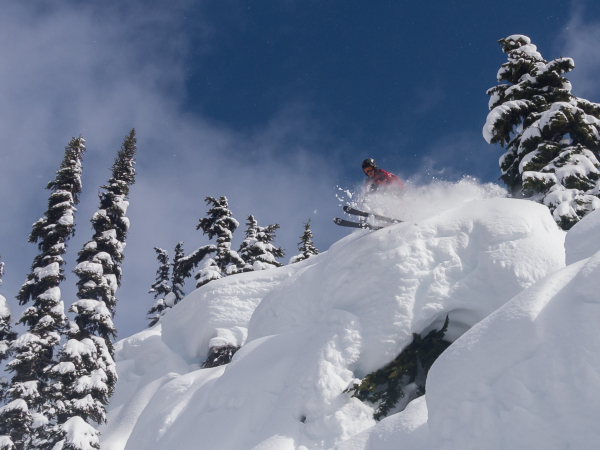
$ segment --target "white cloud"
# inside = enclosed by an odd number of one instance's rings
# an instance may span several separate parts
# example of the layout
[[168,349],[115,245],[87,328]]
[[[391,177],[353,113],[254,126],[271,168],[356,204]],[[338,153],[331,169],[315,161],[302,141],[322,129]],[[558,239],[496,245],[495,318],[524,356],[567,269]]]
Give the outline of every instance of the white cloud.
[[567,75],[573,86],[573,94],[595,102],[600,102],[600,84],[597,79],[600,71],[600,22],[588,22],[585,18],[585,9],[576,3],[572,16],[567,26],[561,33],[559,39],[560,54],[565,57],[572,57],[575,62],[575,69]]
[[[78,232],[69,245],[66,269],[68,279],[61,287],[66,306],[74,300],[76,278],[71,275],[75,254],[92,234],[88,221],[97,206],[97,189],[109,178],[108,170],[124,136],[133,125],[138,133],[138,179],[131,192],[129,215],[132,225],[125,256],[123,284],[117,295],[120,300],[116,322],[121,338],[145,326],[144,314],[153,302],[147,292],[156,272],[154,245],[171,250],[178,240],[184,240],[187,252],[208,241],[194,228],[206,210],[204,196],[228,195],[233,212],[243,226],[247,214],[255,214],[260,223],[281,223],[278,241],[292,255],[306,219],[317,209],[322,212],[312,222],[317,245],[325,245],[345,233],[334,227],[328,214],[336,205],[333,189],[338,175],[333,163],[341,151],[328,136],[326,128],[312,120],[309,106],[291,105],[259,129],[242,133],[185,112],[181,106],[185,98],[185,61],[190,52],[183,6],[125,2],[111,7],[57,3],[52,6],[11,3],[0,18],[0,104],[0,143],[2,150],[0,164],[1,213],[0,250],[7,267],[2,293],[12,302],[37,250],[26,242],[31,223],[44,212],[48,193],[43,189],[61,162],[64,147],[72,136],[82,133],[87,142],[83,177],[84,191],[76,218]],[[210,26],[194,23],[206,37],[203,48],[210,49]],[[11,304],[17,315],[24,308]]]

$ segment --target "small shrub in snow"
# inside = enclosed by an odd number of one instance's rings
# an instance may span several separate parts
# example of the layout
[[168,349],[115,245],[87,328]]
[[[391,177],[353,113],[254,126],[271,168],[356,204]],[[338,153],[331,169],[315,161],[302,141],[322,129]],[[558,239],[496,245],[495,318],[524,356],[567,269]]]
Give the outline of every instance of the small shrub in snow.
[[210,348],[206,361],[202,365],[203,368],[208,368],[215,367],[227,364],[230,362],[234,354],[239,350],[240,346],[227,345]]
[[319,253],[312,240],[313,234],[310,228],[310,217],[304,227],[304,232],[300,238],[301,240],[298,244],[298,249],[301,253],[292,257],[289,262],[291,264],[304,260]]
[[283,249],[275,247],[272,243],[274,241],[276,230],[279,229],[279,225],[275,224],[264,227],[259,226],[253,215],[249,215],[247,224],[246,237],[242,243],[238,252],[245,264],[239,271],[244,272],[259,270],[263,270],[283,266],[276,258],[281,258],[285,255]]
[[500,159],[501,177],[513,196],[531,199],[549,207],[556,222],[565,230],[570,228],[589,212],[600,207],[600,164],[599,160],[600,144],[600,105],[571,95],[571,84],[563,75],[575,68],[572,58],[558,58],[549,62],[544,59],[527,36],[513,35],[499,41],[503,51],[508,55],[508,61],[502,65],[497,76],[498,82],[506,82],[488,90],[490,112],[483,130],[484,137],[490,143],[506,144],[506,151]]
[[413,333],[413,341],[389,364],[381,369],[367,375],[360,384],[356,384],[348,390],[354,391],[353,396],[361,400],[377,404],[374,418],[381,421],[407,394],[412,398],[406,398],[405,404],[415,398],[425,394],[425,383],[427,374],[434,362],[451,343],[443,340],[450,320],[447,316],[443,326],[440,330],[432,330],[423,339],[419,334]]

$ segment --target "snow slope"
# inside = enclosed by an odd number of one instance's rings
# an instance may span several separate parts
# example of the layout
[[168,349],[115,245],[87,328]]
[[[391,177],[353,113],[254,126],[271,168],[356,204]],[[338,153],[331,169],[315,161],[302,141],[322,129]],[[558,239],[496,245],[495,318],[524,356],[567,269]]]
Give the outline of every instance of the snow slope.
[[429,374],[427,385],[428,422],[433,446],[437,449],[568,449],[596,449],[600,440],[600,430],[597,425],[600,414],[600,334],[597,329],[600,318],[600,253],[588,259],[575,263],[556,273],[517,296],[513,300],[472,329],[454,344],[437,360]]
[[596,238],[600,236],[600,210],[595,210],[590,213],[572,227],[567,234],[565,243],[566,251],[566,263],[569,264],[591,257],[600,250],[600,239]]
[[[469,202],[428,219],[395,225],[376,232],[355,232],[333,245],[330,250],[300,263],[273,270],[238,275],[212,282],[189,295],[166,315],[160,325],[119,342],[116,354],[119,378],[117,390],[109,406],[109,424],[101,428],[103,450],[138,449],[327,449],[338,445],[340,449],[386,449],[400,436],[415,449],[432,439],[449,439],[441,431],[453,426],[442,373],[455,370],[449,387],[464,390],[476,375],[459,372],[465,358],[452,366],[453,356],[438,365],[451,364],[441,371],[433,364],[438,381],[424,399],[417,399],[404,411],[375,424],[372,407],[341,392],[352,382],[392,360],[412,340],[412,333],[439,328],[448,313],[450,317],[449,339],[455,340],[528,287],[564,266],[564,233],[557,228],[546,207],[530,202],[511,199],[489,199]],[[243,345],[229,365],[210,369],[198,369],[210,346],[226,343]],[[447,353],[458,356],[469,349],[453,350],[471,331],[452,345]],[[483,353],[476,363],[493,370],[488,357]],[[459,402],[462,396],[452,393],[453,402]]]

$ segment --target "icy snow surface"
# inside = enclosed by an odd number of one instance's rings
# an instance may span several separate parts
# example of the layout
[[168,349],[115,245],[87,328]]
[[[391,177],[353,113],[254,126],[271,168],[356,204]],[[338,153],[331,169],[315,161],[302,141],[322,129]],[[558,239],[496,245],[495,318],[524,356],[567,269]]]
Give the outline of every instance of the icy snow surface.
[[[489,407],[504,408],[503,395],[508,395],[525,407],[535,392],[528,394],[517,384],[513,393],[508,384],[494,387],[494,377],[520,369],[512,364],[528,349],[529,354],[544,346],[535,331],[513,335],[504,328],[497,332],[488,326],[473,327],[531,285],[564,267],[564,233],[558,229],[546,207],[526,200],[493,198],[464,203],[430,218],[415,219],[374,232],[356,231],[332,246],[327,252],[283,268],[237,275],[213,281],[187,296],[164,316],[162,323],[117,343],[115,358],[120,379],[109,407],[108,425],[101,427],[103,450],[188,450],[200,448],[242,450],[330,449],[337,445],[339,450],[398,448],[400,441],[405,449],[446,448],[488,448],[481,434],[487,425],[501,442],[510,429],[485,409],[487,394],[497,402]],[[356,378],[360,378],[392,360],[412,339],[412,332],[423,333],[440,326],[448,313],[451,322],[447,338],[456,341],[434,367],[425,398],[417,399],[403,411],[375,423],[372,406],[341,392]],[[224,344],[243,345],[227,366],[200,369],[210,347]],[[550,397],[544,405],[550,408],[565,404],[560,390],[539,385],[537,389]],[[508,341],[499,353],[497,343],[503,339]],[[516,328],[532,323],[518,319]],[[585,362],[574,362],[570,373]],[[547,414],[568,414],[550,409]],[[481,342],[467,338],[480,335]],[[473,422],[478,423],[477,430],[470,430]],[[463,413],[470,419],[460,422]],[[567,392],[577,390],[565,385]]]

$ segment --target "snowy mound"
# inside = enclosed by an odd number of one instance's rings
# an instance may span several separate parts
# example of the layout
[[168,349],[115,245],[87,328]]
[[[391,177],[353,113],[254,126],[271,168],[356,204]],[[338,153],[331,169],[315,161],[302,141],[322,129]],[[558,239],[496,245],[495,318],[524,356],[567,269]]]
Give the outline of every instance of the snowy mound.
[[[328,449],[355,436],[347,445],[360,445],[376,435],[383,439],[401,431],[416,440],[422,434],[427,410],[424,399],[417,400],[404,411],[375,424],[372,407],[342,392],[353,380],[383,366],[397,356],[412,339],[412,332],[423,333],[440,326],[447,314],[451,319],[447,337],[453,341],[529,286],[564,266],[564,233],[558,230],[546,207],[531,202],[508,199],[491,199],[470,202],[423,221],[398,224],[372,233],[356,232],[335,244],[328,252],[294,265],[268,271],[238,275],[212,282],[191,294],[166,315],[161,325],[118,343],[116,356],[119,374],[117,389],[109,408],[109,424],[101,430],[104,449],[272,449]],[[243,345],[229,365],[208,369],[199,369],[210,347],[224,344]]]
[[590,258],[568,266],[527,290],[480,323],[452,345],[433,365],[427,384],[427,401],[432,448],[441,449],[583,449],[597,448],[600,438],[600,430],[597,425],[600,414],[600,342],[598,328],[600,321],[600,253]]
[[592,236],[600,237],[600,210],[596,210],[591,212],[571,228],[567,234],[565,242],[566,256],[566,263],[571,264],[584,259],[591,257],[600,250],[600,239],[593,239]]

